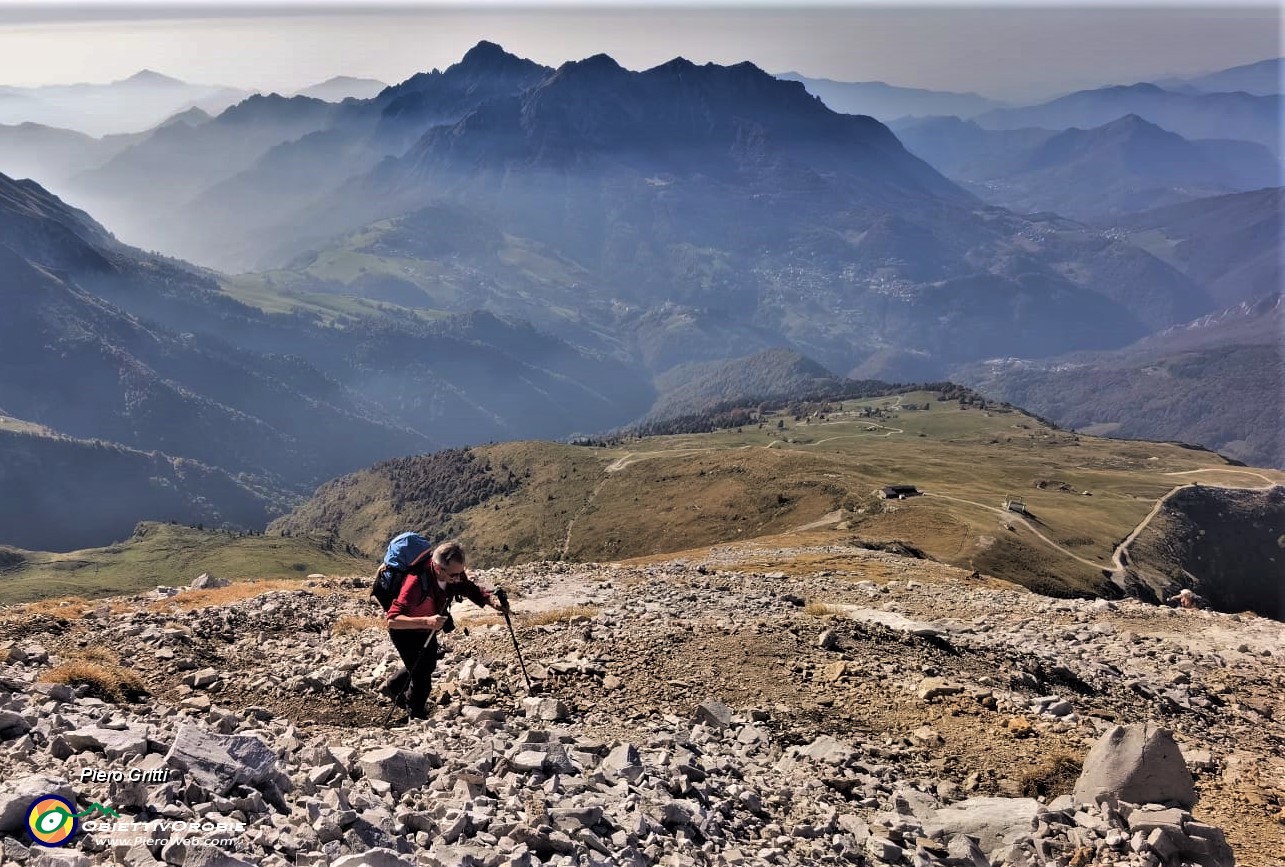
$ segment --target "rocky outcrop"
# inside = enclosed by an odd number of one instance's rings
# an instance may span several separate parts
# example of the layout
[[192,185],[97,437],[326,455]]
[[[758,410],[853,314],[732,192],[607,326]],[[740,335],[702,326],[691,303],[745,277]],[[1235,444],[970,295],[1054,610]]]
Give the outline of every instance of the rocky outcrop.
[[[1285,622],[1285,581],[1281,580],[1285,551],[1285,486],[1279,485],[1263,490],[1232,490],[1197,484],[1176,491],[1164,504],[1160,514],[1129,548],[1129,570],[1121,580],[1127,591],[1151,601],[1160,601],[1187,587],[1206,598],[1215,610],[1227,612],[1250,611]],[[1252,484],[1255,473],[1246,471],[1245,481]]]

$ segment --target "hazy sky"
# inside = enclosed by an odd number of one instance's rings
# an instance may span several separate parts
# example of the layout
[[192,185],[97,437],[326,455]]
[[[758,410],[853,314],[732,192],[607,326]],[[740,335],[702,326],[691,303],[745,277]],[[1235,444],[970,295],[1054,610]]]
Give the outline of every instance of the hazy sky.
[[586,4],[510,3],[362,5],[358,4],[164,3],[116,4],[51,0],[25,6],[0,0],[0,85],[111,81],[148,68],[192,82],[292,91],[338,74],[402,81],[413,73],[451,64],[481,38],[496,41],[512,52],[551,66],[606,51],[628,68],[643,69],[680,55],[697,62],[753,62],[771,72],[798,71],[811,76],[853,81],[874,80],[933,89],[972,90],[1009,100],[1042,97],[1079,88],[1213,70],[1281,55],[1281,11],[1276,2],[1239,6],[1148,3],[1126,7],[1089,3],[1051,5],[1033,0],[989,6],[945,2],[932,6],[848,4],[708,3],[661,2],[645,7],[603,1]]

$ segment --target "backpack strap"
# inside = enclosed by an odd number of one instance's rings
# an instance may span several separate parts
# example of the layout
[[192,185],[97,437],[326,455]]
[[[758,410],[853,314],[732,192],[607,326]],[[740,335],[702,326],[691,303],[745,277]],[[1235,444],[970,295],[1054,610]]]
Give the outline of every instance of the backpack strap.
[[421,593],[421,600],[428,598],[430,591],[427,582],[428,578],[426,573],[431,571],[431,568],[426,570],[424,567],[426,559],[431,563],[432,546],[422,551],[408,567],[405,573],[407,577],[414,575],[418,578],[418,582]]

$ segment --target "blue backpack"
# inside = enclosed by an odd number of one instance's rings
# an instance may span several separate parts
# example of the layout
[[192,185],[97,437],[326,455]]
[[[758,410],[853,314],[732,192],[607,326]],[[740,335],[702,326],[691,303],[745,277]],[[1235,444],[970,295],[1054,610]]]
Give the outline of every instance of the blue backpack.
[[376,575],[370,595],[375,598],[386,612],[396,599],[408,575],[414,573],[422,574],[429,561],[433,544],[423,536],[413,532],[407,532],[397,536],[390,542],[382,563]]

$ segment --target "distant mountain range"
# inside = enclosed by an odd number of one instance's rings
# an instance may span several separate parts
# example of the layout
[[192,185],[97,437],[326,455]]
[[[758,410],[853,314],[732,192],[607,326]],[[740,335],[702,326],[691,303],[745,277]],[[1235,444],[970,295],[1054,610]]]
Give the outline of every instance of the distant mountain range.
[[330,102],[341,102],[346,99],[370,99],[389,86],[383,82],[375,79],[346,76],[335,76],[325,81],[297,91],[294,95],[324,100]]
[[1115,436],[1201,443],[1239,460],[1258,465],[1285,466],[1280,420],[1285,416],[1285,319],[1282,312],[1281,273],[1283,190],[1278,188],[1210,199],[1134,215],[1118,221],[1129,240],[1163,255],[1211,290],[1224,309],[1169,328],[1114,352],[1072,354],[1053,358],[999,359],[957,368],[950,374],[990,396],[1024,406],[1062,425]]
[[13,178],[32,179],[49,186],[64,186],[69,179],[82,172],[103,165],[125,149],[143,140],[148,133],[123,134],[94,138],[83,133],[29,122],[14,125],[0,125],[0,171]]
[[108,221],[121,236],[134,241],[147,237],[156,217],[170,220],[202,192],[250,167],[275,145],[302,137],[325,126],[337,108],[333,104],[305,97],[272,96],[251,96],[205,123],[168,123],[98,168],[77,176],[70,185],[79,203]]
[[192,107],[198,107],[212,114],[216,114],[249,96],[251,91],[236,88],[189,84],[149,70],[144,70],[128,78],[107,84],[52,85],[39,87],[0,87],[0,124],[32,123],[74,130],[93,136],[133,133],[153,127],[168,117]]
[[1282,93],[1282,58],[1273,58],[1202,75],[1161,79],[1154,83],[1167,89],[1177,90],[1184,89],[1198,92],[1213,93],[1238,91],[1256,95],[1278,95]]
[[1087,129],[1102,126],[1127,115],[1134,115],[1188,139],[1236,139],[1260,144],[1280,158],[1281,98],[1280,94],[1256,95],[1242,92],[1218,93],[1194,93],[1169,91],[1153,84],[1141,83],[1076,92],[1036,106],[992,110],[974,118],[978,125],[988,129],[1017,129],[1032,127],[1059,130],[1073,127]]
[[[833,113],[794,82],[779,81],[751,66],[696,66],[680,59],[642,73],[627,72],[605,55],[549,70],[482,42],[446,71],[415,76],[368,101],[302,113],[321,128],[268,148],[247,168],[190,199],[149,209],[184,253],[227,267],[289,263],[271,281],[294,292],[349,294],[433,310],[464,312],[478,308],[530,321],[576,343],[658,371],[684,362],[722,359],[773,346],[789,345],[832,368],[871,377],[932,379],[950,363],[1005,347],[1060,349],[1123,344],[1214,308],[1202,290],[1152,256],[1068,224],[977,213],[975,200],[913,156],[878,122]],[[147,183],[145,166],[184,175],[145,155],[159,144],[138,145],[92,176],[119,189],[183,190],[185,182]],[[183,158],[219,147],[222,118],[185,131]],[[307,101],[259,99],[263,114],[293,116]],[[262,144],[281,136],[279,118],[244,137]],[[1101,148],[1078,143],[1062,149],[1084,166]],[[250,159],[245,149],[216,167],[224,174]],[[1031,233],[1045,236],[1037,250],[1024,239]]]
[[[482,308],[531,320],[575,343],[603,346],[602,334],[613,335],[624,359],[660,371],[684,362],[722,359],[786,344],[841,372],[879,358],[863,377],[931,379],[949,358],[976,357],[991,346],[1118,345],[1210,309],[1200,289],[1153,257],[1068,224],[1059,224],[1039,250],[1029,249],[1023,235],[1045,230],[1004,212],[980,213],[976,200],[909,153],[875,120],[833,113],[794,82],[776,80],[751,65],[699,66],[679,60],[636,74],[602,56],[562,66],[519,94],[493,98],[455,123],[431,127],[406,154],[352,179],[332,195],[309,203],[259,238],[277,243],[279,260],[297,251],[290,286],[372,292],[365,276],[388,274],[381,285],[433,309]],[[316,239],[345,232],[341,240],[304,254]],[[487,63],[522,68],[487,49]]]
[[1051,211],[1087,221],[1227,193],[1281,185],[1281,164],[1264,146],[1248,142],[1229,140],[1190,141],[1132,114],[1092,129],[1045,130],[1039,129],[990,130],[954,117],[904,121],[892,127],[906,147],[985,200],[1020,212]]
[[1217,197],[1121,217],[1111,222],[1112,230],[1126,232],[1129,241],[1168,261],[1205,287],[1218,306],[1230,306],[1267,297],[1280,292],[1285,283],[1282,277],[1282,251],[1285,240],[1285,190],[1278,187],[1254,192]]
[[[1229,444],[1222,428],[1174,425],[1138,412],[1136,433],[1108,393],[973,367],[992,358],[1029,360],[1095,352],[1074,364],[1125,367],[1172,357],[1138,342],[1249,301],[1248,312],[1279,277],[1279,197],[1272,190],[1129,213],[1139,206],[1236,188],[1268,172],[1262,147],[1245,141],[1189,141],[1140,117],[1115,118],[1091,130],[990,129],[952,120],[905,127],[909,151],[884,123],[833,111],[796,81],[780,81],[752,65],[697,65],[682,59],[631,73],[603,54],[550,69],[481,42],[451,68],[415,76],[368,99],[253,96],[213,116],[193,107],[130,142],[24,131],[99,162],[65,181],[65,197],[0,175],[0,405],[8,415],[84,440],[196,462],[213,473],[197,487],[226,490],[227,503],[210,501],[211,512],[227,517],[280,507],[323,480],[373,461],[471,442],[592,434],[734,398],[826,386],[833,373],[866,380],[936,381],[961,370],[996,392],[1028,395],[1037,409],[1050,389],[1079,394],[1088,420],[1146,436],[1147,426]],[[1268,385],[1259,375],[1230,379],[1229,368],[1214,358],[1181,368],[1213,406]],[[94,218],[111,214],[108,225],[123,238],[239,272],[223,274],[127,246]],[[1266,351],[1254,328],[1219,339],[1218,351]],[[1259,415],[1231,450],[1267,457]],[[979,198],[1001,181],[1023,216]],[[929,163],[954,166],[967,190]]]
[[794,72],[776,75],[783,80],[802,82],[810,94],[815,95],[834,111],[846,114],[868,115],[887,123],[901,118],[950,115],[966,118],[1003,107],[1003,103],[972,93],[961,93],[894,86],[881,81],[865,82],[848,82],[806,77]]

